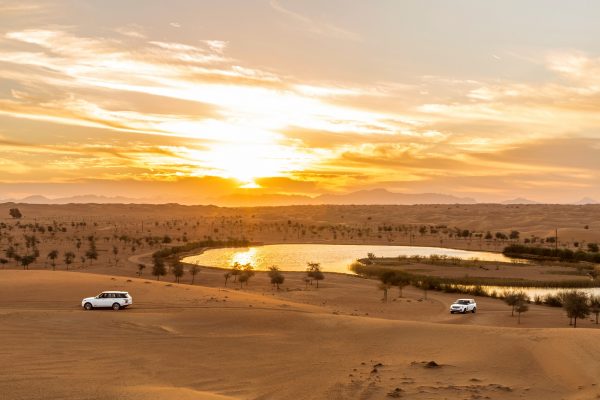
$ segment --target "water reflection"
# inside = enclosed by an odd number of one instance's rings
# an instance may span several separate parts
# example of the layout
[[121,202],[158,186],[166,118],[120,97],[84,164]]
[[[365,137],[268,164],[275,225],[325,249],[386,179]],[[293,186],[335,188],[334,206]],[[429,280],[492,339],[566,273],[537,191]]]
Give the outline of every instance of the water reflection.
[[280,245],[269,245],[246,248],[229,248],[209,250],[199,255],[184,257],[183,262],[223,268],[230,268],[236,261],[240,264],[251,264],[255,269],[266,270],[273,265],[277,265],[282,271],[304,271],[308,262],[320,262],[323,271],[353,274],[349,269],[349,265],[358,258],[365,258],[368,253],[373,253],[378,257],[417,256],[428,256],[435,255],[453,257],[464,259],[476,258],[480,260],[491,261],[509,262],[512,260],[499,253],[471,251],[432,247],[400,246],[343,245],[342,245],[306,244],[284,244]]

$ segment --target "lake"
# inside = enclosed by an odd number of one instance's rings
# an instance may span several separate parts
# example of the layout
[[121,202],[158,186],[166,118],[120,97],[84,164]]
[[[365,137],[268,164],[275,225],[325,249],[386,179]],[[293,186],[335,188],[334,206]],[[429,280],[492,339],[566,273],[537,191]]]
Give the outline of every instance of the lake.
[[461,250],[435,247],[401,246],[366,245],[294,244],[279,244],[273,245],[256,246],[247,248],[224,248],[208,250],[201,254],[185,257],[182,261],[186,263],[223,268],[229,268],[236,262],[243,264],[250,263],[256,270],[266,270],[273,265],[277,266],[283,271],[305,271],[308,262],[319,262],[323,271],[340,273],[353,274],[349,269],[349,265],[358,258],[366,258],[368,253],[373,253],[378,257],[415,256],[442,255],[464,259],[476,258],[485,261],[511,262],[511,259],[500,253]]

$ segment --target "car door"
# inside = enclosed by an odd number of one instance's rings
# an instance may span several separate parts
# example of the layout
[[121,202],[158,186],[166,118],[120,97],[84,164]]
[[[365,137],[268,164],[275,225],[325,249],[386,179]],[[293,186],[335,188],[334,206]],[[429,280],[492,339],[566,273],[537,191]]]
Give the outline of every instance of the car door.
[[96,307],[108,307],[112,304],[108,304],[110,303],[109,293],[103,293],[98,296],[98,298],[94,300],[96,304],[93,305]]

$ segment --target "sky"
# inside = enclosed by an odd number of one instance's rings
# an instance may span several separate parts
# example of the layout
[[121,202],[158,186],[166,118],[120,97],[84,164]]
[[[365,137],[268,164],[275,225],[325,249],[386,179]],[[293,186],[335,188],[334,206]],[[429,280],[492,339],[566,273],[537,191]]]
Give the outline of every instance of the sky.
[[600,200],[600,18],[600,2],[588,1],[375,0],[371,1],[317,0],[239,0],[203,1],[111,0],[65,1],[0,0],[0,199],[19,198],[35,194],[56,197],[91,194],[171,202],[202,203],[233,195],[268,195],[311,196],[379,188],[401,193],[441,193],[493,202],[519,197],[551,203],[574,202],[586,196]]

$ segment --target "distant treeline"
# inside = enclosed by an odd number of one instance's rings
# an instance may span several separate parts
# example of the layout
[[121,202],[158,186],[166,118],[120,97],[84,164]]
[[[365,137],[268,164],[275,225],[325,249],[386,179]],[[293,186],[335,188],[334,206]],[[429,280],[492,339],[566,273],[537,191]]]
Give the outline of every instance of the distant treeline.
[[153,253],[152,257],[155,259],[164,259],[201,248],[209,247],[211,248],[234,247],[244,247],[250,244],[249,240],[241,239],[230,239],[225,241],[208,239],[209,240],[194,242],[190,242],[180,246],[175,246],[159,250]]
[[575,251],[564,248],[553,248],[529,246],[518,244],[512,244],[504,248],[503,254],[509,257],[531,259],[542,259],[556,260],[568,262],[575,262],[584,261],[594,263],[600,263],[600,253],[585,252],[581,250]]

